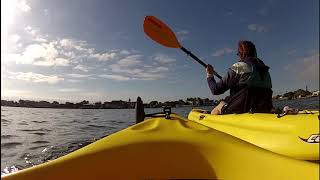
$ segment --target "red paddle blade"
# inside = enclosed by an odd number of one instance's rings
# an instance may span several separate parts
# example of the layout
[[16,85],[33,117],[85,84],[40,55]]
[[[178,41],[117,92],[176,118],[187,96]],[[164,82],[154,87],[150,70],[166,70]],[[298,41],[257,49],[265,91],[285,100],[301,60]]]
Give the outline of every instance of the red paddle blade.
[[173,31],[164,23],[155,17],[153,16],[146,16],[144,20],[144,25],[143,23],[144,31],[152,40],[153,40],[164,46],[172,48],[181,48],[181,46],[176,37]]

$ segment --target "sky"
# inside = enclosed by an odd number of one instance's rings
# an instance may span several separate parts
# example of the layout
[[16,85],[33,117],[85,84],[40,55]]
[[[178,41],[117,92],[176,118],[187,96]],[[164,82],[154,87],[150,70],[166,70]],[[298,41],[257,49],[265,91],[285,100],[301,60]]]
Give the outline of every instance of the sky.
[[190,1],[168,0],[155,1],[139,0],[31,0],[1,0],[1,99],[14,100],[24,99],[66,102],[78,102],[83,100],[96,101],[126,100],[130,98],[133,102],[139,95],[146,103],[153,100],[162,101],[185,99],[189,97],[197,97],[215,99],[220,99],[227,95],[213,96],[207,86],[205,69],[199,64],[191,59],[179,49],[167,48],[156,43],[144,34],[143,27],[144,16],[151,15],[156,16],[172,28],[182,45],[199,57],[205,62],[211,64],[219,74],[224,75],[230,66],[238,61],[236,54],[238,40],[251,40],[256,46],[258,55],[270,68],[274,95],[281,94],[308,86],[309,90],[319,90],[319,0],[313,0],[304,1],[298,0],[285,0],[281,1],[271,0],[214,0]]

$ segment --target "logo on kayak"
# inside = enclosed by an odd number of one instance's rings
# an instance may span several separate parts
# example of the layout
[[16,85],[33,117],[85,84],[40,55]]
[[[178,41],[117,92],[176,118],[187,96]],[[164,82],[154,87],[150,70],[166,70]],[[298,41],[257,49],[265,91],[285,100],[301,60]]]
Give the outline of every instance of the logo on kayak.
[[199,118],[199,120],[203,120],[205,117],[205,115],[201,115]]
[[308,143],[319,143],[320,139],[320,135],[318,134],[313,134],[307,139],[306,139],[299,137],[300,139]]

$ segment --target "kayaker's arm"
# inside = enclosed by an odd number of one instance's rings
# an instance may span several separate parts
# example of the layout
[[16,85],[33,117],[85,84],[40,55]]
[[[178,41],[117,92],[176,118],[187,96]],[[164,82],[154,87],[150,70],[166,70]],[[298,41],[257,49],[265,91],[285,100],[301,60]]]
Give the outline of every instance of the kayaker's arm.
[[237,75],[233,70],[229,69],[228,73],[218,82],[215,81],[214,76],[211,76],[207,77],[207,79],[208,85],[213,95],[218,95],[222,94],[227,91],[231,87],[235,85],[237,81]]

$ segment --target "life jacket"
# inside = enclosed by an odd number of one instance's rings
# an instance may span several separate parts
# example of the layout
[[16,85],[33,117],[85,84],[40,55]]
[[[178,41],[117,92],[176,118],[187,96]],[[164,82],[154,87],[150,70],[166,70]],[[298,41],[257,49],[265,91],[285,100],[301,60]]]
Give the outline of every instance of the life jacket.
[[271,78],[269,72],[269,67],[264,64],[260,59],[254,58],[248,58],[232,65],[231,69],[236,73],[239,80],[235,87],[230,88],[230,97],[226,98],[225,101],[227,105],[223,107],[222,112],[224,114],[236,113],[255,112],[264,112],[262,113],[271,112],[272,106],[272,87]]

